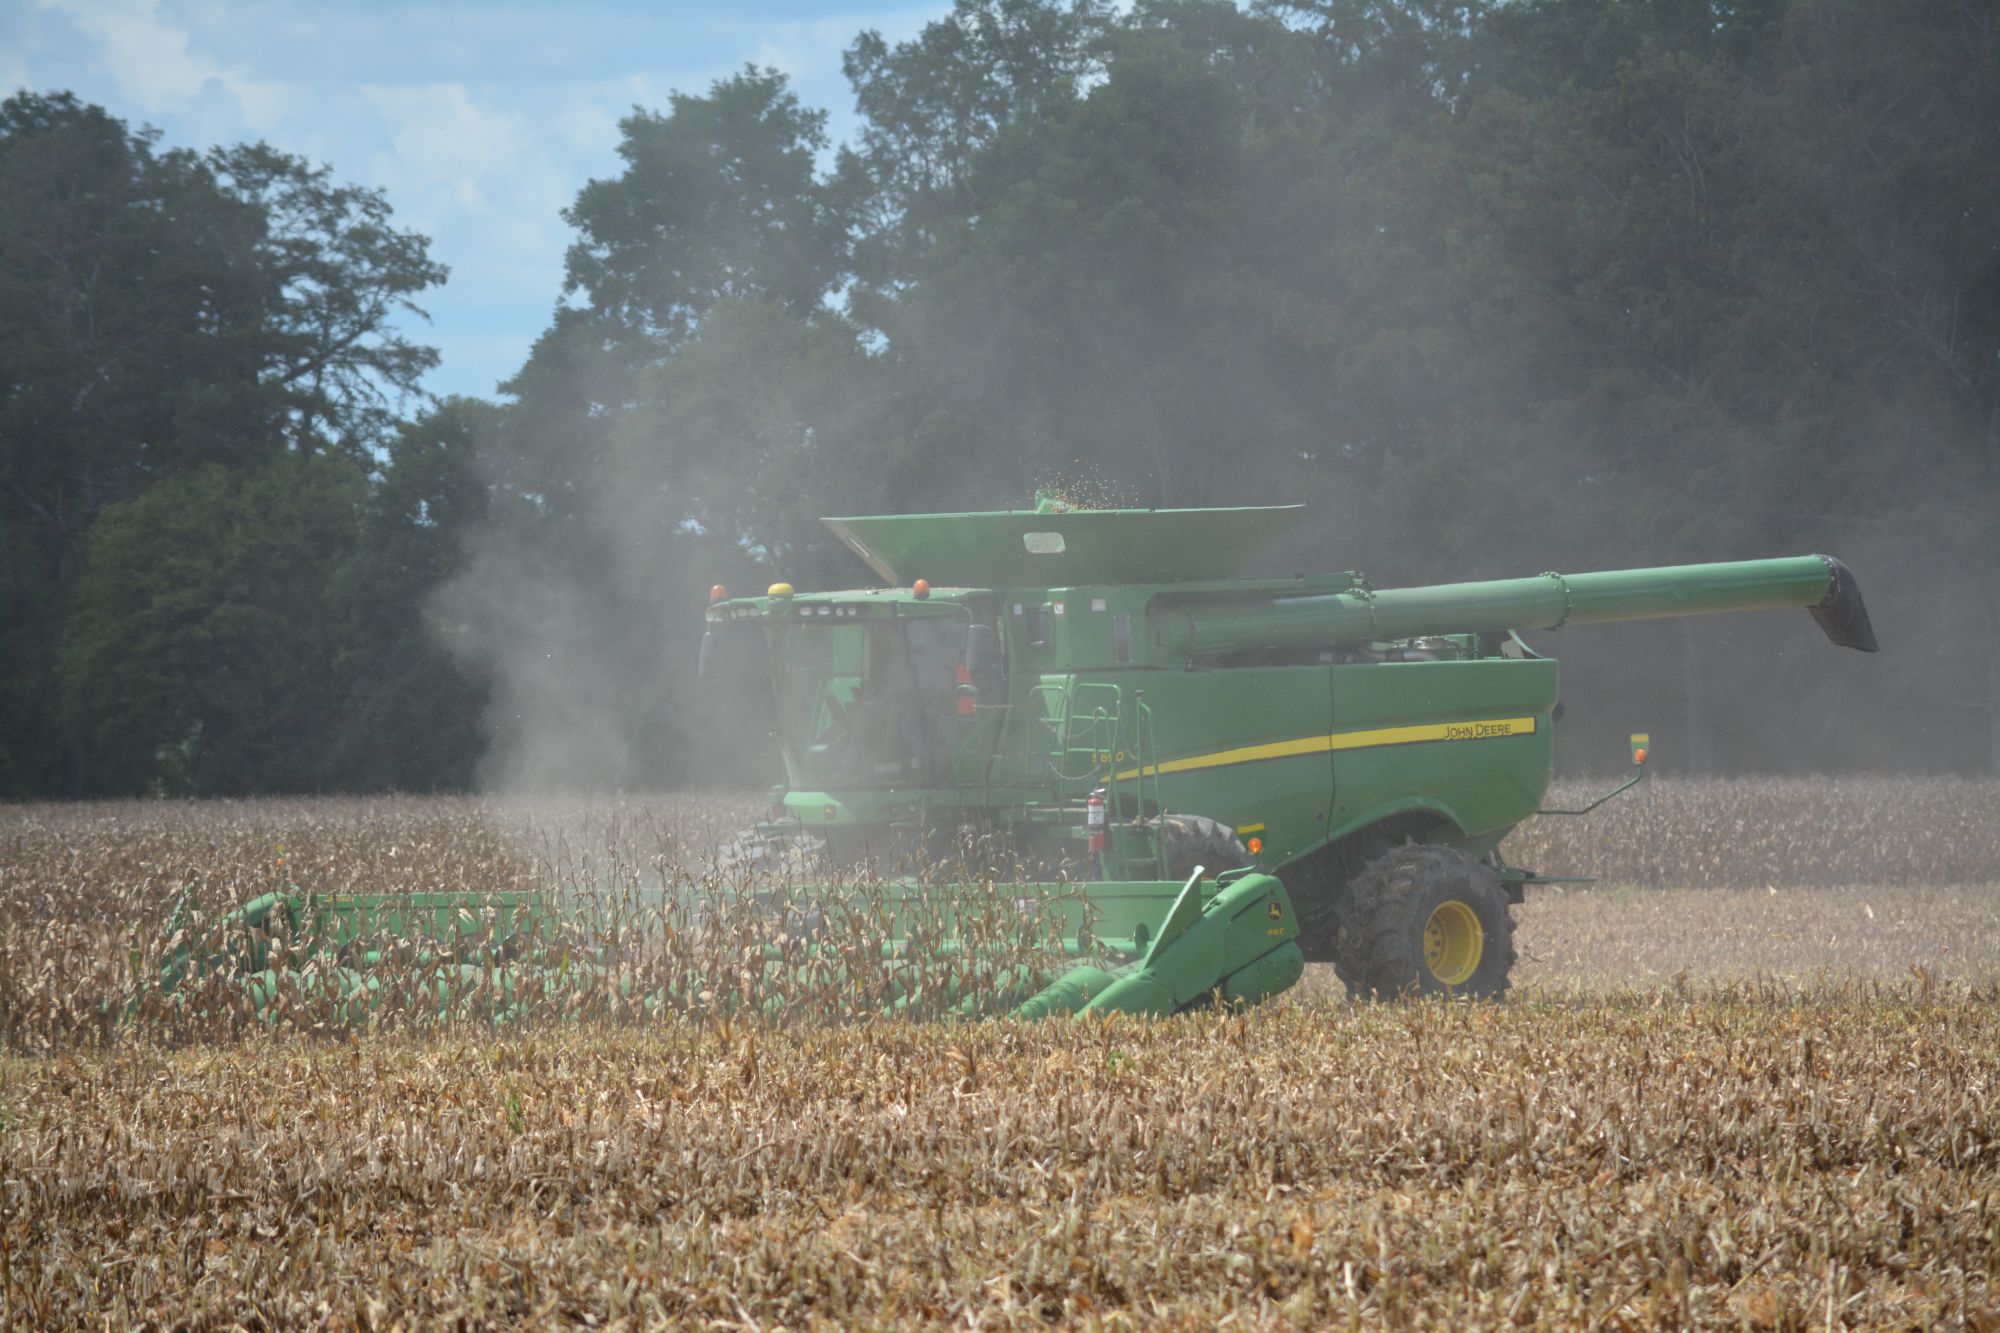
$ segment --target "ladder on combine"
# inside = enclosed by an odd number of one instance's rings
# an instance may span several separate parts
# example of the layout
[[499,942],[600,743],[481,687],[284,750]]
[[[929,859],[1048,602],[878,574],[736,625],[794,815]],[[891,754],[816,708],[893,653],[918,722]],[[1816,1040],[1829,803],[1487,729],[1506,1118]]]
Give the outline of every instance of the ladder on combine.
[[[1103,790],[1108,818],[1117,822],[1144,817],[1149,806],[1155,816],[1166,813],[1160,791],[1153,715],[1140,690],[1128,690],[1117,682],[1065,681],[1034,686],[1042,721],[1052,735],[1049,770],[1060,784],[1060,796],[1072,798]],[[1111,778],[1122,767],[1135,763],[1140,776],[1135,791],[1128,794]],[[1150,803],[1146,784],[1151,779]]]

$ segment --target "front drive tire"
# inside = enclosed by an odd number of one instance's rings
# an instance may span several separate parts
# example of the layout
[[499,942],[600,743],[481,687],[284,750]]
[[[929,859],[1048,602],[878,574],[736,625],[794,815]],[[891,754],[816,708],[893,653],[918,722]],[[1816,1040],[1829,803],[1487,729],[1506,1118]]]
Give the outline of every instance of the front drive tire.
[[1184,882],[1199,865],[1210,878],[1224,871],[1254,865],[1254,859],[1233,829],[1217,820],[1203,816],[1169,813],[1159,821],[1155,835],[1165,843],[1166,879]]
[[1349,924],[1339,932],[1334,967],[1353,998],[1390,998],[1409,994],[1497,998],[1505,992],[1515,955],[1509,900],[1491,869],[1477,858],[1448,847],[1407,845],[1375,858],[1350,883]]

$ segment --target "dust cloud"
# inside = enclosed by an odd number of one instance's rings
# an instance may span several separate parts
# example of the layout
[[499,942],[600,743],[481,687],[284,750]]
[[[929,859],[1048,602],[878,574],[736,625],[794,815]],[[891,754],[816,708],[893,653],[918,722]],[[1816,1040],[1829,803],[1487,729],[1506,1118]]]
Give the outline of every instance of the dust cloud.
[[[591,186],[686,247],[593,232],[571,254],[577,271],[673,287],[684,259],[725,274],[645,327],[679,329],[671,346],[623,347],[583,308],[565,308],[511,390],[487,458],[502,506],[439,604],[456,652],[491,680],[489,790],[758,786],[778,771],[754,668],[708,689],[694,680],[707,586],[853,587],[869,576],[823,540],[818,515],[1019,507],[1050,467],[1076,464],[1107,493],[1161,505],[1308,504],[1314,522],[1256,572],[1364,571],[1377,587],[1802,554],[1838,555],[1856,572],[1884,650],[1872,657],[1830,647],[1803,611],[1572,628],[1530,640],[1562,663],[1561,772],[1604,774],[1624,765],[1628,733],[1649,731],[1661,773],[2000,773],[2000,387],[1990,143],[2000,64],[1956,15],[1844,10],[1800,0],[1757,77],[1736,77],[1722,48],[1636,44],[1630,58],[1700,116],[1700,142],[1660,142],[1683,118],[1618,115],[1606,70],[1539,70],[1536,30],[1503,22],[1449,39],[1431,69],[1473,69],[1482,53],[1519,61],[1516,87],[1465,77],[1462,101],[1442,110],[1428,81],[1391,78],[1398,52],[1361,50],[1300,6],[1290,27],[1257,10],[1184,34],[1169,13],[1099,14],[1088,60],[1079,101],[996,102],[979,126],[872,120],[863,137],[875,168],[905,168],[950,130],[966,158],[915,194],[877,193],[873,225],[840,213],[825,142],[795,135],[790,196],[690,219],[632,152],[625,178]],[[850,237],[825,287],[798,298],[791,226],[755,229],[804,199]],[[1678,201],[1683,148],[1715,168],[1694,212],[1595,194],[1597,180],[1633,176]],[[1853,125],[1838,85],[1929,145],[1892,175]],[[658,148],[692,108],[719,126],[725,99],[773,93],[752,79],[643,123]],[[883,47],[867,60],[875,96],[924,75],[923,50]],[[1532,22],[1590,26],[1595,9],[1551,7]],[[1020,141],[988,160],[977,151],[1011,116]],[[989,227],[974,182],[1014,209]],[[1660,273],[1647,257],[1687,251],[1695,267]],[[1590,29],[1574,51],[1630,37]],[[1775,38],[1752,24],[1737,35],[1746,50]]]
[[[551,552],[547,518],[497,522],[477,538],[465,571],[441,592],[442,619],[465,627],[452,648],[490,680],[490,748],[477,774],[483,791],[505,794],[601,792],[655,788],[666,783],[742,789],[774,772],[767,707],[758,705],[765,683],[752,645],[739,645],[731,678],[697,681],[699,644],[708,584],[723,581],[694,538],[663,525],[640,496],[616,487],[591,487],[587,476],[572,499],[579,512],[561,522],[560,549]],[[736,581],[746,588],[755,580],[739,558]]]

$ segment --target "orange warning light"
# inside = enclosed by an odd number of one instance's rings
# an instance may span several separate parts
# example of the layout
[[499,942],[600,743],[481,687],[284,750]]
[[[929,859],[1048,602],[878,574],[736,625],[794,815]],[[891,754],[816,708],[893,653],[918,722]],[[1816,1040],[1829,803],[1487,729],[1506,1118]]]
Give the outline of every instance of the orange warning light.
[[930,595],[931,587],[927,580],[923,578],[917,578],[912,585],[912,593],[919,600],[927,599]]
[[1644,765],[1646,761],[1648,752],[1645,747],[1639,747],[1634,750],[1633,757],[1635,764],[1640,765]]
[[1253,856],[1260,855],[1263,848],[1263,841],[1261,837],[1253,836],[1247,840],[1247,848]]
[[709,593],[709,599],[712,604],[727,598],[728,594],[725,586],[720,583],[711,586]]

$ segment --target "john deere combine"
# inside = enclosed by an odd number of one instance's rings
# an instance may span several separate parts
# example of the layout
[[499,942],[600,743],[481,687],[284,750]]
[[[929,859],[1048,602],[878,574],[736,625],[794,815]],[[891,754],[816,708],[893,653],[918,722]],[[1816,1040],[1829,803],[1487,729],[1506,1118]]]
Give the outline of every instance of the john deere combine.
[[[1218,1000],[1251,1004],[1294,985],[1308,960],[1329,960],[1354,994],[1499,995],[1514,959],[1510,910],[1537,876],[1500,858],[1503,837],[1539,810],[1550,782],[1558,670],[1516,631],[1727,611],[1806,608],[1835,645],[1877,649],[1853,575],[1836,559],[1814,556],[1379,590],[1354,573],[1248,578],[1249,532],[1267,540],[1302,517],[1297,507],[1149,511],[1073,510],[1043,498],[1034,511],[826,519],[884,586],[811,594],[778,582],[757,598],[713,590],[700,662],[705,675],[755,660],[768,674],[787,781],[772,792],[772,817],[732,848],[734,869],[699,888],[737,908],[781,901],[783,918],[751,952],[774,976],[831,975],[899,1007],[943,990],[952,1013],[1169,1012]],[[502,1016],[519,995],[568,986],[654,1008],[674,1005],[565,927],[563,905],[548,896],[275,895],[239,910],[224,924],[235,945],[221,953],[191,930],[168,966],[165,990],[225,972],[241,975],[260,1011],[312,966],[310,993],[348,1013],[371,1004],[370,968],[415,949],[443,1007],[475,995]],[[922,862],[910,877],[873,880],[859,912],[798,879],[845,866],[892,867]],[[1046,945],[1032,964],[990,929],[996,904]]]
[[[1101,1007],[1171,1009],[1211,993],[1255,1000],[1293,983],[1304,960],[1329,960],[1353,993],[1499,994],[1514,958],[1510,909],[1537,875],[1500,859],[1501,840],[1540,807],[1551,778],[1557,663],[1531,650],[1515,631],[1716,612],[1806,607],[1834,644],[1873,652],[1877,646],[1853,576],[1837,559],[1815,556],[1376,590],[1357,574],[1245,578],[1250,532],[1268,540],[1301,517],[1298,507],[1149,511],[1071,510],[1044,498],[1034,511],[825,519],[886,587],[804,594],[781,582],[754,599],[713,591],[702,655],[707,670],[732,636],[755,635],[764,645],[788,781],[772,793],[774,815],[737,849],[752,859],[807,852],[830,860],[961,857],[1080,881],[1114,919],[1105,928],[1155,975],[1172,974],[1170,993],[1131,1005],[1105,976],[1080,972],[1064,996]],[[1175,943],[1192,919],[1215,925],[1201,950]]]

